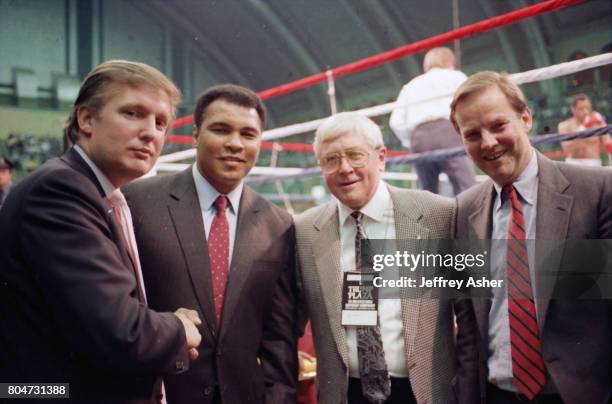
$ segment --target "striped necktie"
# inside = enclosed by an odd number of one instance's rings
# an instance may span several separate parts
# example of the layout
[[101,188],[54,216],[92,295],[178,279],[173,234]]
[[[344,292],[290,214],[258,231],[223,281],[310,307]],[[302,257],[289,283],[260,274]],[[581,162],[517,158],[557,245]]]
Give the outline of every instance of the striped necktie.
[[528,254],[525,239],[525,221],[521,205],[515,188],[511,184],[504,187],[503,192],[511,202],[512,207],[508,225],[507,250],[507,262],[508,302],[510,333],[513,381],[521,393],[531,400],[539,393],[546,382],[545,366],[542,356],[542,352],[529,268]]

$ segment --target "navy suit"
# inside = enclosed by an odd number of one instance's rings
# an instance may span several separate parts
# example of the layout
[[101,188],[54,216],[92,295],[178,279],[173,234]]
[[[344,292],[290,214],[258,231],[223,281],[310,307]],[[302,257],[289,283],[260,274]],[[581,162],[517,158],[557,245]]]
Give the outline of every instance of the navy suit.
[[155,313],[147,307],[139,296],[135,274],[119,225],[115,221],[101,186],[90,168],[75,150],[71,149],[61,157],[49,161],[14,187],[0,213],[0,345],[0,381],[5,382],[70,382],[70,397],[75,401],[110,403],[151,403],[157,401],[159,375],[181,372],[188,367],[185,331],[179,319],[173,313]]

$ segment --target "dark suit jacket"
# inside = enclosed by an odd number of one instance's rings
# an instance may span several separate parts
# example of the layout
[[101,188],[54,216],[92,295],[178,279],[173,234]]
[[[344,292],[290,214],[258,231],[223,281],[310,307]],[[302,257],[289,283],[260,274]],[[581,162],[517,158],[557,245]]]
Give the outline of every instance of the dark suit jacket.
[[132,212],[149,304],[159,310],[174,310],[180,306],[198,310],[203,323],[199,328],[202,336],[198,359],[192,363],[190,371],[179,376],[164,379],[169,403],[210,403],[217,385],[224,404],[265,403],[290,403],[296,400],[297,375],[295,309],[295,275],[294,228],[291,215],[261,198],[248,186],[244,187],[238,214],[238,223],[220,329],[216,325],[211,285],[207,245],[200,207],[191,168],[180,173],[143,180],[130,185],[125,192]]
[[[551,161],[538,153],[539,176],[536,221],[536,240],[575,240],[566,244],[558,243],[554,255],[544,249],[548,244],[536,245],[536,301],[544,361],[549,376],[565,402],[580,404],[608,403],[612,396],[612,305],[610,300],[555,298],[561,283],[565,281],[562,269],[570,266],[571,255],[568,250],[580,239],[612,239],[612,169],[588,168]],[[464,192],[457,197],[458,208],[456,234],[457,239],[487,239],[491,237],[492,223],[492,210],[495,194],[492,181],[488,180]],[[472,382],[479,388],[482,402],[486,402],[486,391],[488,348],[488,315],[491,300],[474,298],[472,302],[479,331],[479,336],[466,335],[459,330],[458,349],[466,362],[478,363]],[[552,275],[553,282],[546,282],[546,276]],[[589,271],[588,265],[583,265],[580,271]],[[606,270],[610,271],[610,254]]]
[[0,376],[1,382],[70,382],[70,396],[77,401],[112,403],[150,403],[156,399],[155,385],[159,375],[173,373],[188,365],[185,332],[180,320],[174,314],[153,312],[140,302],[134,270],[124,243],[119,225],[114,221],[102,189],[93,173],[76,151],[72,149],[62,156],[51,160],[14,187],[0,214]]

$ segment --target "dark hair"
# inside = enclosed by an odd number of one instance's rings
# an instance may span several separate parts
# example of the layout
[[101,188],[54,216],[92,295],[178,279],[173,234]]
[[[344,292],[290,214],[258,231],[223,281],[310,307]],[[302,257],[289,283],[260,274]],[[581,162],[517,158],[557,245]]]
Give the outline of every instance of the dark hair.
[[14,163],[10,160],[7,158],[1,155],[0,156],[0,169],[5,169],[12,170],[14,167]]
[[181,91],[165,75],[153,67],[143,63],[124,60],[110,60],[102,63],[96,67],[86,76],[81,85],[71,113],[64,128],[66,144],[75,143],[80,129],[77,120],[77,113],[80,107],[85,106],[96,112],[100,111],[110,95],[115,85],[125,85],[135,87],[142,85],[149,85],[162,90],[167,93],[172,105],[173,119],[176,106],[181,101]]
[[579,93],[575,95],[574,95],[571,100],[571,106],[574,107],[580,101],[581,101],[585,100],[590,101],[590,98],[584,93]]
[[252,90],[238,85],[230,84],[223,84],[214,86],[209,88],[199,95],[193,114],[196,128],[200,128],[203,121],[206,108],[215,101],[220,99],[246,108],[253,108],[256,110],[260,120],[262,131],[265,127],[266,119],[266,113],[265,108],[260,98]]

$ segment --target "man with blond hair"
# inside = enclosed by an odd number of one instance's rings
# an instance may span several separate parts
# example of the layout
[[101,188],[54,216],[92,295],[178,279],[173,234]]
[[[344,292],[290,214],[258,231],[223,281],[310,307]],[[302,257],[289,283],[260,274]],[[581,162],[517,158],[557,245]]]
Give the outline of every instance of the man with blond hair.
[[154,311],[148,308],[129,210],[118,188],[148,172],[158,157],[181,95],[174,84],[153,67],[137,62],[110,60],[94,68],[83,81],[65,130],[74,145],[60,157],[50,160],[13,188],[0,213],[0,325],[0,378],[3,382],[36,383],[69,383],[64,390],[65,396],[80,402],[118,403],[154,403],[161,399],[161,376],[183,372],[189,368],[189,359],[195,359],[201,337],[196,327],[200,322],[196,311],[179,308],[175,313]]
[[[505,287],[491,289],[492,298],[473,298],[472,305],[479,331],[475,336],[460,327],[457,341],[459,361],[475,366],[472,387],[480,390],[481,403],[549,403],[600,404],[609,403],[612,396],[612,307],[607,294],[596,300],[578,293],[583,285],[590,285],[609,270],[610,251],[601,240],[585,244],[583,239],[612,239],[612,176],[608,169],[573,165],[552,161],[539,153],[530,145],[529,136],[533,121],[523,93],[505,74],[485,70],[473,75],[458,88],[451,105],[451,118],[471,159],[490,179],[457,196],[456,239],[493,240],[490,271],[493,279],[504,279]],[[579,246],[603,246],[603,266],[593,265],[592,255]],[[601,284],[604,293],[609,284]]]
[[[455,69],[455,56],[448,47],[436,47],[426,53],[423,64],[424,73],[412,80],[402,88],[390,118],[390,127],[405,147],[416,153],[424,152],[461,146],[461,142],[449,120],[449,108],[453,93],[466,78],[465,74]],[[464,155],[437,162],[416,162],[415,167],[422,188],[435,193],[439,191],[439,174],[444,171],[450,180],[455,196],[475,183],[475,175],[472,165]]]

